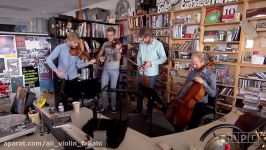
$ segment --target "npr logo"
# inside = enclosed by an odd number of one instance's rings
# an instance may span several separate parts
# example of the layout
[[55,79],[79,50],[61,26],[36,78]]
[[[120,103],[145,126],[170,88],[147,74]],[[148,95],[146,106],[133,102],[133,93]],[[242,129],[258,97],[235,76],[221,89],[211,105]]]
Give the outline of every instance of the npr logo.
[[232,132],[228,134],[227,135],[227,141],[230,143],[257,143],[259,142],[258,139],[256,132]]

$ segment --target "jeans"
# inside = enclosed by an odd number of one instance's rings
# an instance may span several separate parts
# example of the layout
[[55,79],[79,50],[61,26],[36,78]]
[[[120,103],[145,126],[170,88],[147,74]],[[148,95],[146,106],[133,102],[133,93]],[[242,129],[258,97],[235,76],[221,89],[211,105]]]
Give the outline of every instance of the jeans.
[[[119,69],[104,69],[102,73],[101,80],[101,89],[102,89],[107,85],[109,84],[109,80],[110,82],[110,88],[114,89],[116,88],[119,75]],[[108,105],[108,95],[107,91],[102,91],[101,98],[102,102],[101,103],[103,108],[106,109],[107,109]],[[111,92],[111,107],[114,108],[115,108],[116,104],[116,94],[115,92]]]
[[[136,110],[139,112],[142,112],[143,106],[143,100],[144,96],[141,94],[139,94],[137,100],[137,106]],[[148,87],[152,89],[154,89],[156,81],[158,76],[157,75],[155,76],[149,76],[148,79],[149,77],[148,82]],[[148,104],[147,114],[149,111],[150,113],[150,109],[153,109],[149,107],[153,107],[149,105],[150,103],[151,105],[150,101]],[[138,90],[142,89],[140,88],[140,84],[143,84],[139,82],[138,85]]]

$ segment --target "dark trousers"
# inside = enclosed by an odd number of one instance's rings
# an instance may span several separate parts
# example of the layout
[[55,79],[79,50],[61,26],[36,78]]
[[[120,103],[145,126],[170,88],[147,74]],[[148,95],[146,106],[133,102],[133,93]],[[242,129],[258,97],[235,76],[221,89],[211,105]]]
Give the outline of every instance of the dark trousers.
[[63,93],[60,94],[62,94],[61,97],[61,101],[60,101],[66,108],[68,104],[68,97],[72,97],[73,99],[73,101],[78,101],[79,99],[79,95],[78,80],[77,78],[71,80],[67,80],[63,81],[62,79],[61,83],[62,85],[62,82],[65,82],[65,86],[63,88]]
[[[138,112],[142,112],[143,106],[143,99],[146,95],[147,96],[147,92],[146,94],[144,90],[143,92],[143,83],[139,82],[138,85],[138,90],[139,92],[137,100],[137,108],[136,108]],[[150,89],[154,89],[156,81],[158,76],[157,75],[155,76],[148,76],[148,86]],[[150,110],[151,112],[152,106],[153,103],[150,100],[148,100],[148,105],[147,114]],[[149,97],[147,97],[147,98],[149,99]]]
[[202,102],[200,102],[195,105],[192,117],[191,122],[188,127],[188,129],[192,129],[198,127],[200,124],[202,119],[205,114],[206,107],[206,103]]
[[[199,126],[201,122],[201,120],[205,114],[205,112],[206,104],[204,102],[200,102],[196,104],[194,108],[192,116],[191,121],[189,124],[187,129],[191,129],[195,128]],[[179,128],[175,127],[175,132],[181,132],[185,129],[183,128]]]

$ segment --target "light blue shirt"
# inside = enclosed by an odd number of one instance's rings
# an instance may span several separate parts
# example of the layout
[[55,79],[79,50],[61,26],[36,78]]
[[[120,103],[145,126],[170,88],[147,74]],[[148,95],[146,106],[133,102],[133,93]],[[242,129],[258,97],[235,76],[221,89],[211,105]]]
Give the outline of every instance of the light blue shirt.
[[[52,52],[47,58],[46,61],[49,67],[54,71],[61,71],[65,72],[71,63],[74,62],[70,67],[67,73],[65,73],[64,79],[69,80],[71,80],[77,78],[77,69],[79,68],[83,68],[89,65],[83,63],[81,59],[71,55],[69,51],[70,51],[70,47],[69,47],[68,43],[64,43],[55,47],[55,48]],[[57,57],[58,59],[58,67],[55,66],[54,62],[53,62]]]
[[[155,76],[159,74],[159,65],[164,63],[167,59],[164,48],[162,43],[156,39],[153,39],[151,44],[147,44],[142,41],[139,46],[139,49],[137,57],[137,64],[139,65],[143,65],[145,61],[151,61],[151,64],[152,66],[144,71],[144,75],[149,76]],[[140,72],[141,75],[143,75],[143,72]]]

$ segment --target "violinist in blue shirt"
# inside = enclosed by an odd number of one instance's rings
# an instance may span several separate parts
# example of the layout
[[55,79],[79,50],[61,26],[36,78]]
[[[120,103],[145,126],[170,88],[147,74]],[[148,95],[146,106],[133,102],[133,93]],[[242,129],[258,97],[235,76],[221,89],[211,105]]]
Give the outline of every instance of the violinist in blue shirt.
[[[79,97],[78,96],[78,92],[76,86],[78,79],[77,71],[79,68],[83,68],[88,66],[91,64],[95,63],[95,59],[87,62],[83,62],[80,58],[77,58],[77,56],[72,56],[70,53],[70,49],[74,49],[78,47],[80,42],[80,38],[77,33],[75,33],[69,32],[67,36],[67,42],[59,45],[55,47],[55,48],[47,58],[46,61],[49,67],[54,71],[58,78],[65,80],[65,82],[64,95],[73,97],[73,101],[78,101]],[[66,97],[62,99],[63,106],[67,106],[68,100],[67,102],[67,97]],[[55,65],[53,61],[56,59],[58,59],[58,66]]]

